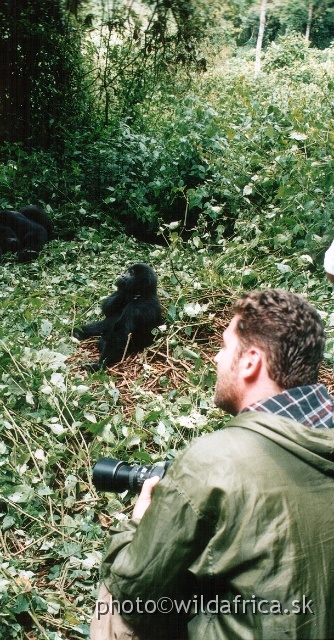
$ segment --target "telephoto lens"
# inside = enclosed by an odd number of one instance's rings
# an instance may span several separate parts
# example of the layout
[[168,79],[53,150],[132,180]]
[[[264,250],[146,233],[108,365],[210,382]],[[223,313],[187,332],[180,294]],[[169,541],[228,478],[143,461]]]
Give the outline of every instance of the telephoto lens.
[[128,490],[132,493],[139,493],[145,480],[151,477],[156,476],[163,477],[166,471],[172,462],[167,461],[158,465],[139,465],[135,464],[131,465],[123,461],[112,458],[101,458],[95,465],[93,469],[93,484],[98,491],[117,493],[121,493]]

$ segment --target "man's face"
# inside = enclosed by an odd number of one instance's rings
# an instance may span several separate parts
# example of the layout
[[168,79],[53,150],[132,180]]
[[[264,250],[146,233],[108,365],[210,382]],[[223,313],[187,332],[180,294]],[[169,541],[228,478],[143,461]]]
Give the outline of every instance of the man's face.
[[221,349],[214,359],[217,365],[217,380],[215,388],[214,401],[216,406],[234,415],[238,413],[240,406],[240,390],[241,380],[239,376],[239,365],[241,349],[240,342],[235,330],[238,319],[236,315],[232,320],[223,334],[223,341]]

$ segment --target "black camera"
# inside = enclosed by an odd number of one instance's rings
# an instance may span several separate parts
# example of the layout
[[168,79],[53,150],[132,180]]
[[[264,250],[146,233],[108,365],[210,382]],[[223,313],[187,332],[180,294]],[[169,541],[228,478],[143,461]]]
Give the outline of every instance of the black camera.
[[113,458],[101,458],[95,465],[93,469],[93,484],[98,491],[121,493],[128,490],[133,493],[139,493],[145,480],[156,475],[162,478],[172,461],[167,461],[158,465],[139,465],[135,464],[131,465],[123,461]]

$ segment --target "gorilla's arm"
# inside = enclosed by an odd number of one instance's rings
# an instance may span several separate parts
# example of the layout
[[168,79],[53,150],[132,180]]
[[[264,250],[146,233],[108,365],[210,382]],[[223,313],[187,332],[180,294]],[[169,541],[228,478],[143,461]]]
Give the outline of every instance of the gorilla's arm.
[[107,319],[91,323],[87,325],[80,327],[75,327],[73,330],[73,337],[79,340],[84,340],[91,337],[101,336],[107,329],[108,331],[108,326]]
[[106,317],[110,317],[112,315],[117,312],[117,313],[121,311],[125,307],[126,303],[124,295],[116,291],[102,301],[101,306],[102,311]]
[[16,252],[19,248],[19,241],[15,232],[9,227],[0,224],[0,247],[3,252]]
[[113,328],[115,323],[119,317],[125,305],[123,297],[117,291],[102,301],[101,307],[102,311],[106,317],[103,320],[95,322],[79,327],[74,328],[73,333],[74,337],[80,340],[95,336],[100,336],[106,332],[108,332]]

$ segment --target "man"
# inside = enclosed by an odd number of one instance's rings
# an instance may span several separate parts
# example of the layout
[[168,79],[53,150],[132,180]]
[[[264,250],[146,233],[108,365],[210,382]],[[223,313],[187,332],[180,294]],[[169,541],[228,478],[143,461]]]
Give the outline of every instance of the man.
[[334,284],[334,240],[331,245],[328,249],[325,254],[324,261],[324,269],[326,273],[327,278]]
[[[234,306],[235,314],[223,335],[222,348],[215,358],[217,365],[217,380],[214,398],[216,405],[236,416],[223,428],[193,441],[175,460],[162,481],[146,480],[130,521],[120,530],[113,532],[102,566],[102,586],[92,627],[92,640],[137,638],[141,640],[187,638],[191,640],[322,640],[334,638],[334,453],[333,400],[317,379],[325,342],[323,326],[317,311],[300,296],[280,290],[246,293]],[[103,614],[110,605],[110,594],[125,606],[119,610],[123,618]]]

